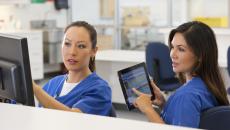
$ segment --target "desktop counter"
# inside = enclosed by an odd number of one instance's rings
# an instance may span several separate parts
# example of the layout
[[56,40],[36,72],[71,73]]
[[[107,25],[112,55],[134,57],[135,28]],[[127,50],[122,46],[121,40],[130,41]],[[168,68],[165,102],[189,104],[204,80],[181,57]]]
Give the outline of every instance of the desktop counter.
[[0,103],[0,124],[1,122],[0,129],[3,130],[111,130],[109,129],[118,130],[196,130],[190,128],[159,124],[140,121],[138,121],[116,118],[99,116],[79,113],[69,112],[42,108],[38,108],[19,105],[9,104]]

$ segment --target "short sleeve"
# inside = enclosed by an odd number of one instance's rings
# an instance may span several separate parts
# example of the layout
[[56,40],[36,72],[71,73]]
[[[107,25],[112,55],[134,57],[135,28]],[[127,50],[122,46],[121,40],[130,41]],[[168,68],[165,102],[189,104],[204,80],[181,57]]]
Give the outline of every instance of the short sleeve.
[[111,91],[110,87],[106,86],[107,87],[103,87],[100,89],[94,89],[89,91],[84,95],[81,98],[78,102],[73,105],[73,108],[79,108],[82,112],[92,114],[104,115],[108,115],[109,109],[110,111],[111,103]]
[[48,90],[48,86],[49,88],[50,81],[46,83],[42,88],[43,90],[47,92]]
[[167,109],[167,115],[165,118],[167,124],[177,125],[182,126],[193,127],[197,128],[199,126],[200,118],[200,113],[201,103],[198,96],[188,93],[186,94],[178,95],[175,97],[173,99],[170,103]]
[[[42,88],[46,93],[53,97],[57,96],[57,92],[58,88],[62,87],[63,85],[64,79],[62,77],[64,76],[60,76],[56,77],[48,81]],[[39,105],[37,106],[41,107],[43,106],[39,103]]]

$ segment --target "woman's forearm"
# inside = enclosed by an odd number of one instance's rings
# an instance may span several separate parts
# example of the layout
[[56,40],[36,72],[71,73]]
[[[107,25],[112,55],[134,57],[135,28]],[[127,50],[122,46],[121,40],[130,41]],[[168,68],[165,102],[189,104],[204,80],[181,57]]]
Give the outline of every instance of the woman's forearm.
[[162,119],[154,109],[150,109],[146,110],[144,114],[145,114],[150,122],[159,123],[165,124],[165,123]]
[[72,109],[59,102],[45,92],[40,86],[36,86],[35,88],[34,86],[34,93],[39,102],[40,103],[41,103],[43,107],[48,108],[62,110],[68,111],[81,112],[80,109]]

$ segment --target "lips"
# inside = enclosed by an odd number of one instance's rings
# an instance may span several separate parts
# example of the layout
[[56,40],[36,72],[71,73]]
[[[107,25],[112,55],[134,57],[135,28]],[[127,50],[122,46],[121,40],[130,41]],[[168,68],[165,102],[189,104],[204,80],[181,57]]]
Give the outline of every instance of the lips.
[[176,67],[178,64],[179,63],[173,62],[172,63],[172,67]]
[[66,61],[70,64],[75,64],[79,61],[73,59],[69,59]]

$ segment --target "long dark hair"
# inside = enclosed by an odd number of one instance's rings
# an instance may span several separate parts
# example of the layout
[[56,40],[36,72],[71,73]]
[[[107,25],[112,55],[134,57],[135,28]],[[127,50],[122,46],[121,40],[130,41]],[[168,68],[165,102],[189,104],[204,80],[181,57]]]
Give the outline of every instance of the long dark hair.
[[[67,30],[72,27],[84,27],[88,32],[90,36],[90,38],[92,45],[92,49],[95,49],[96,48],[97,40],[97,33],[94,27],[88,23],[84,21],[78,21],[74,22],[67,26],[64,31],[66,33]],[[95,57],[91,57],[89,63],[89,68],[91,72],[94,72],[96,68],[95,65]]]
[[[204,81],[208,88],[211,92],[216,98],[220,105],[228,105],[229,103],[228,99],[227,98],[227,94],[222,77],[221,76],[218,66],[218,51],[217,44],[214,32],[212,30],[209,26],[201,22],[195,21],[191,21],[193,22],[188,22],[181,25],[175,29],[173,29],[170,33],[168,41],[170,49],[172,47],[171,42],[173,38],[176,33],[181,33],[186,41],[188,45],[192,50],[198,60],[192,71],[191,75],[196,75],[200,77]],[[185,78],[183,74],[179,72],[178,76],[180,80],[184,83],[185,82]]]

